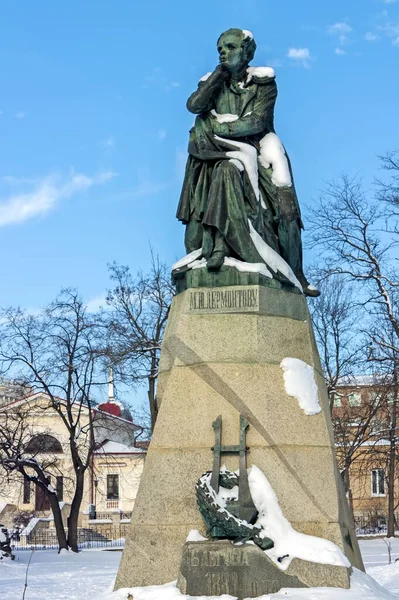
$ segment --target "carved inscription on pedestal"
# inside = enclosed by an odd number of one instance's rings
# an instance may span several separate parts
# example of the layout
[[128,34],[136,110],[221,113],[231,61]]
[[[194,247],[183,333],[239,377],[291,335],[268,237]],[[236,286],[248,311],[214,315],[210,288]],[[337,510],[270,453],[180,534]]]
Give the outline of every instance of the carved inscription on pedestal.
[[282,587],[301,588],[306,587],[298,578],[287,575],[272,563],[262,550],[252,545],[235,546],[228,541],[216,541],[214,542],[187,542],[184,547],[181,568],[180,572],[185,581],[184,593],[194,596],[216,596],[228,594],[239,599],[252,598],[278,592]]
[[205,311],[228,312],[228,311],[241,312],[255,310],[259,310],[259,289],[250,287],[239,289],[203,290],[191,289],[189,297],[189,311]]

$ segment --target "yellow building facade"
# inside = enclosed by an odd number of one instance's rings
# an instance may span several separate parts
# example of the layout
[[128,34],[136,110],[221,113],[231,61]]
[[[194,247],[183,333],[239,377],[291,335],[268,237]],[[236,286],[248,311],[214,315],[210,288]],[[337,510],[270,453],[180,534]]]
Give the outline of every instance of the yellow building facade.
[[[78,444],[80,455],[85,456],[91,436],[93,434],[96,448],[89,461],[89,466],[85,472],[84,493],[78,526],[96,526],[96,521],[117,523],[127,521],[133,508],[147,449],[136,444],[136,436],[142,430],[131,419],[118,416],[117,404],[111,396],[106,404],[94,410],[93,427],[90,427],[88,408],[79,406],[71,408],[75,411],[81,411],[79,418]],[[45,394],[38,393],[0,407],[0,423],[4,427],[6,422],[14,422],[11,417],[21,415],[24,419],[24,448],[25,456],[31,457],[44,466],[50,477],[50,485],[56,491],[65,524],[74,492],[75,480],[69,445],[69,433],[58,413],[51,407]],[[30,513],[41,520],[42,526],[52,527],[50,507],[46,493],[32,482],[28,482],[18,473],[12,473],[7,476],[0,463],[0,523],[12,527],[15,516],[21,513]]]
[[[397,436],[395,421],[397,417],[397,393],[389,380],[371,376],[357,376],[341,382],[331,395],[333,421],[338,463],[346,486],[348,499],[359,527],[366,524],[378,528],[386,523],[388,512],[388,491],[390,455],[392,451],[391,438]],[[399,464],[395,469],[393,485],[396,504],[399,508]],[[394,448],[395,462],[399,462],[398,449]]]

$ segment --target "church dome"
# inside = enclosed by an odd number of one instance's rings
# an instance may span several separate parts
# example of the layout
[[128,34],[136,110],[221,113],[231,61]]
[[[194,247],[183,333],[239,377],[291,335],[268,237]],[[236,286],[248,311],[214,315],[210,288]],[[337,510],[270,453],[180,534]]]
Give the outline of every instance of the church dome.
[[121,417],[122,415],[122,410],[118,402],[112,401],[106,401],[108,402],[98,405],[98,409],[103,412],[105,412],[112,415],[117,417]]
[[115,400],[114,390],[113,371],[111,366],[108,387],[108,400],[96,407],[101,411],[117,417],[133,422],[133,420],[129,409],[119,402]]

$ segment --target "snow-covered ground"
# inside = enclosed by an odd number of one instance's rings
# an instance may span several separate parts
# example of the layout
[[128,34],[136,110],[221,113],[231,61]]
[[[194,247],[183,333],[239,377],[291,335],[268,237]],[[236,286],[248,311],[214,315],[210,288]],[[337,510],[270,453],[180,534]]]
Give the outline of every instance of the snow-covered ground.
[[[28,585],[24,600],[96,600],[103,594],[112,591],[113,586],[122,553],[121,551],[90,550],[84,550],[78,554],[67,552],[59,555],[56,550],[34,551],[28,573]],[[24,588],[26,568],[31,554],[31,551],[16,551],[16,561],[4,560],[0,561],[0,600],[21,600]]]
[[[128,591],[111,593],[121,556],[120,551],[92,550],[85,550],[78,554],[66,553],[58,555],[56,551],[37,551],[33,553],[28,575],[28,586],[24,600],[126,600]],[[376,580],[377,584],[360,573],[355,573],[352,580],[352,589],[348,591],[328,589],[308,590],[285,590],[269,596],[263,596],[262,600],[346,600],[399,600],[399,562],[388,565],[388,556],[387,547],[382,539],[360,540],[360,546],[368,574]],[[17,558],[14,562],[7,560],[0,561],[0,600],[22,600],[26,569],[31,553],[27,551],[16,552]],[[174,586],[169,585],[153,588],[136,588],[133,595],[135,600],[188,600],[187,596],[181,595]],[[392,553],[393,561],[399,557],[399,538],[392,541]],[[234,600],[229,596],[222,596],[219,600]]]
[[[385,566],[388,562],[388,553],[386,544],[382,538],[375,538],[377,539],[360,540],[359,543],[363,559],[367,572],[371,572],[371,569],[378,566]],[[399,537],[391,540],[392,554],[392,561],[394,562],[396,558],[399,558]]]

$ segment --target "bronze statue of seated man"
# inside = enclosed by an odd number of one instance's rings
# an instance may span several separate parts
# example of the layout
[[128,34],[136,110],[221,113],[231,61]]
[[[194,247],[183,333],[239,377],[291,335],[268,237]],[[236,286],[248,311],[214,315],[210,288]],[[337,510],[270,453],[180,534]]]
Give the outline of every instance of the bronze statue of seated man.
[[277,93],[274,70],[269,67],[248,67],[257,49],[251,32],[232,28],[221,35],[217,44],[220,60],[215,70],[201,79],[197,90],[188,98],[187,109],[198,116],[191,131],[188,150],[189,154],[177,216],[186,226],[185,243],[187,254],[200,249],[208,269],[219,270],[227,256],[249,263],[268,263],[270,255],[279,255],[287,263],[306,295],[317,296],[319,291],[309,284],[303,272],[301,234],[302,222],[289,159],[282,144],[274,130],[274,109]]

